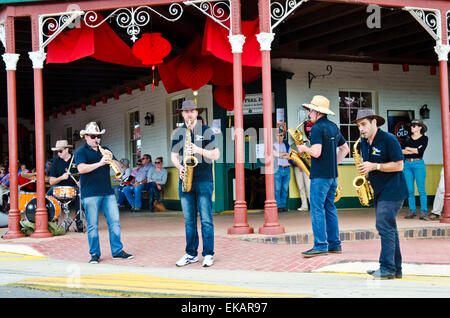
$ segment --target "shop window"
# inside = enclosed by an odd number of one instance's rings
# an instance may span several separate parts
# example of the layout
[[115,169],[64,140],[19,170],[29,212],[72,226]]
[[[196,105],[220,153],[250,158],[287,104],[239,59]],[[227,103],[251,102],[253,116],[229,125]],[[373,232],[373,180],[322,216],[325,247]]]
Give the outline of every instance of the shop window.
[[360,134],[356,124],[351,124],[356,118],[358,110],[364,108],[375,108],[374,101],[374,93],[369,91],[361,91],[350,90],[346,91],[339,91],[339,111],[340,129],[343,136],[347,141],[350,147],[350,151],[346,158],[353,158],[353,146],[360,136]]
[[65,132],[65,137],[64,137],[68,142],[69,145],[73,145],[73,138],[72,127],[66,127]]
[[176,129],[178,125],[178,124],[182,124],[184,122],[181,113],[177,112],[177,109],[181,108],[182,104],[185,99],[183,96],[182,98],[178,98],[171,100],[172,120],[172,130]]

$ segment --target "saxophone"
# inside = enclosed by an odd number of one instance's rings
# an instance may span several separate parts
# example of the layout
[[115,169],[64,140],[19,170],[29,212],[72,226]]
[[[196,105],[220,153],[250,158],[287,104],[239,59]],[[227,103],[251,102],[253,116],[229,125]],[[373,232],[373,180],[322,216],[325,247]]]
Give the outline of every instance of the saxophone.
[[[353,185],[356,189],[357,194],[361,205],[365,206],[369,206],[371,202],[374,198],[374,193],[369,181],[367,180],[365,176],[360,174],[360,175],[356,177],[353,181]],[[361,138],[359,138],[355,143],[353,147],[353,156],[356,166],[362,163],[362,159],[358,151],[357,147],[360,142]]]
[[[300,153],[292,148],[289,154],[288,159],[292,160],[310,177],[311,161],[311,156],[307,153]],[[295,130],[289,127],[288,132],[291,136],[295,142],[296,146],[304,145],[302,132],[300,127],[304,126],[308,120],[307,118],[299,124]],[[338,185],[338,186],[335,192],[335,198],[334,202],[338,202],[341,197],[342,186]]]
[[[123,175],[121,171],[119,166],[116,164],[112,158],[110,158],[110,166],[113,170],[115,174],[115,178],[120,179],[122,176]],[[103,156],[110,156],[100,144],[97,143],[97,145],[100,151]]]
[[195,166],[197,166],[198,162],[197,158],[190,152],[186,152],[186,149],[190,149],[191,141],[191,120],[189,119],[187,123],[187,128],[185,136],[185,139],[183,161],[184,173],[182,181],[182,192],[190,192],[192,187],[193,174],[193,170]]

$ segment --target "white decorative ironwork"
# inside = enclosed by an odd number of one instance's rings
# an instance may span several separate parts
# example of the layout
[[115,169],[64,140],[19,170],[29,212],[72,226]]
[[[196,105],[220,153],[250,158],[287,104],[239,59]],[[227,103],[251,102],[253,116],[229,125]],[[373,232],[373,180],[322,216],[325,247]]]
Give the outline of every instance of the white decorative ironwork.
[[450,45],[445,45],[438,43],[434,48],[438,56],[438,60],[441,61],[448,61],[448,55],[450,51]]
[[271,20],[277,21],[271,26],[271,30],[272,30],[282,22],[298,7],[304,3],[308,1],[309,0],[286,0],[284,4],[284,5],[279,2],[274,1],[270,5],[270,12]]
[[450,44],[450,11],[447,11],[446,14],[446,20],[447,36],[447,44]]
[[2,43],[4,47],[5,49],[6,47],[6,39],[5,26],[3,21],[0,21],[0,40]]
[[271,44],[274,38],[275,34],[273,33],[262,32],[256,35],[257,39],[260,44],[260,47],[261,51],[270,51],[271,49]]
[[[39,17],[39,25],[40,47],[41,51],[59,34],[67,27],[76,23],[76,20],[81,17],[84,13],[83,11],[71,11],[65,12],[41,15]],[[79,26],[78,24],[73,26]]]
[[20,55],[21,54],[9,53],[4,53],[2,56],[4,61],[6,65],[6,70],[9,71],[16,71],[17,67],[17,63],[19,59]]
[[44,51],[40,50],[41,51],[37,51],[29,52],[29,56],[32,61],[33,67],[33,69],[41,69],[43,68],[43,64],[46,58],[46,54],[47,55]]
[[241,53],[243,52],[243,48],[245,41],[245,36],[241,34],[236,34],[238,35],[229,35],[228,38],[232,48],[232,53]]
[[127,33],[134,43],[138,38],[137,35],[141,33],[140,28],[148,24],[151,20],[150,12],[155,13],[166,20],[172,22],[178,20],[181,16],[183,12],[182,5],[175,3],[170,5],[168,10],[169,16],[164,15],[150,7],[146,6],[142,6],[135,8],[120,8],[115,10],[101,21],[98,21],[98,14],[94,11],[87,11],[84,17],[84,21],[86,25],[92,28],[98,27],[111,18],[115,18],[117,25],[122,28],[127,30]]
[[[187,5],[191,5],[196,8],[222,26],[227,29],[231,32],[231,25],[232,25],[231,21],[232,17],[231,12],[231,4],[229,0],[221,1],[213,2],[215,1],[203,1],[185,1],[184,4]],[[229,27],[225,23],[229,20],[230,22]]]
[[405,7],[404,10],[407,10],[425,29],[436,41],[440,41],[442,39],[441,22],[441,15],[439,10],[423,8],[417,8]]

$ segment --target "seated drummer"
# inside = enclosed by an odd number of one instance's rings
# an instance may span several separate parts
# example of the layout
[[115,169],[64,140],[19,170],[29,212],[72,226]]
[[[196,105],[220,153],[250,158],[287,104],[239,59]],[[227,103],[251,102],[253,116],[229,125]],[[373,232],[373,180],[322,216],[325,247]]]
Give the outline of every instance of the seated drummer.
[[[80,208],[80,203],[78,194],[79,192],[79,181],[74,182],[75,177],[71,174],[78,173],[78,171],[74,164],[72,159],[73,157],[69,150],[74,147],[68,144],[68,140],[58,140],[54,148],[52,148],[52,151],[57,152],[58,156],[54,158],[49,175],[49,182],[51,187],[47,193],[50,196],[54,196],[54,188],[61,186],[68,186],[76,188],[77,195],[73,201],[71,201],[75,203],[75,211],[78,211]],[[83,232],[83,224],[80,218],[80,214],[76,214],[76,222],[77,232]],[[70,171],[71,175],[67,172]],[[70,170],[68,169],[70,164]]]

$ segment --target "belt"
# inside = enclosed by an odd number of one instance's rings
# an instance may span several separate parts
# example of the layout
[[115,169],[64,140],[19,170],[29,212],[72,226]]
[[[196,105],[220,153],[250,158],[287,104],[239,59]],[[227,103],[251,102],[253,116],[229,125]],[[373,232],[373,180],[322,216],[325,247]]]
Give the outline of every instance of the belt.
[[421,158],[409,158],[404,160],[408,161],[418,161],[423,159]]
[[291,166],[279,166],[279,168],[289,168]]

